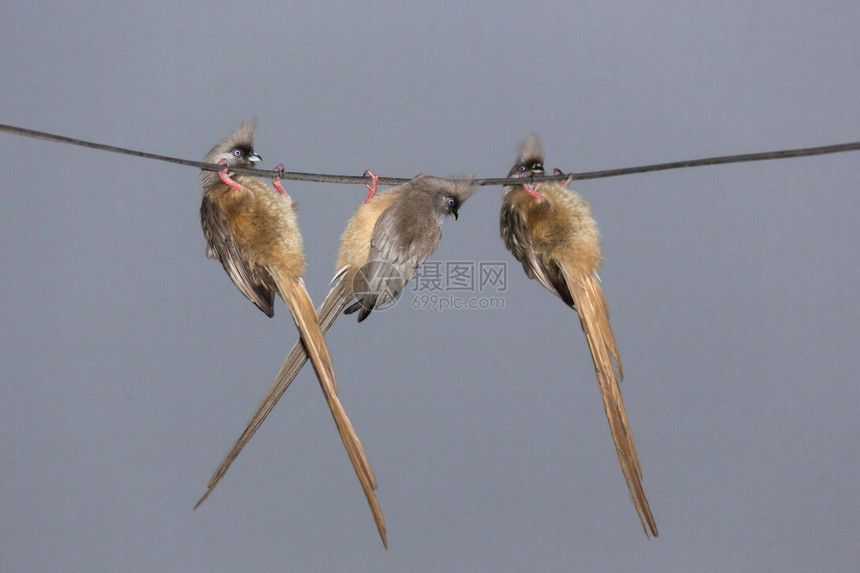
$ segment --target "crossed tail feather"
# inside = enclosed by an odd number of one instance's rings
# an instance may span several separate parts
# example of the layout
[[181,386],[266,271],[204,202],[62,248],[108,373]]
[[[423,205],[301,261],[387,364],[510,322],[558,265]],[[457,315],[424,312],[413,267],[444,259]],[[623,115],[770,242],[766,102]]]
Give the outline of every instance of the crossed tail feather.
[[312,303],[302,281],[286,277],[279,277],[280,292],[290,311],[301,335],[283,364],[278,374],[239,437],[213,474],[208,483],[208,489],[194,507],[195,509],[206,500],[232,463],[260,426],[301,369],[309,355],[342,440],[363,489],[385,548],[387,549],[386,529],[380,506],[373,492],[377,487],[377,483],[363,447],[337,396],[337,389],[330,356],[323,336],[346,305],[346,296],[348,287],[340,274],[318,312],[314,312]]
[[376,480],[363,447],[337,395],[331,359],[310,298],[301,280],[283,280],[279,276],[282,296],[286,302],[300,332],[304,345],[319,379],[326,399],[342,440],[372,511],[383,545],[387,548],[386,530],[380,506],[373,492],[377,487]]

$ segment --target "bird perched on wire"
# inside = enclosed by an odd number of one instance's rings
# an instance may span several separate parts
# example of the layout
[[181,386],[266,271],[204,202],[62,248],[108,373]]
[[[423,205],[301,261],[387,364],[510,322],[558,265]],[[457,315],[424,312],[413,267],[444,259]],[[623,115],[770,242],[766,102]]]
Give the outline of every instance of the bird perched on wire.
[[[250,168],[261,159],[253,148],[256,119],[245,121],[232,133],[217,143],[205,157],[205,162],[225,165],[219,172],[201,170],[200,183],[203,197],[200,212],[202,226],[207,245],[207,257],[219,259],[230,278],[243,294],[270,318],[274,312],[274,294],[278,293],[286,303],[299,331],[302,347],[309,355],[342,440],[365,494],[384,545],[387,545],[384,520],[374,493],[377,484],[363,447],[337,395],[336,382],[330,355],[316,318],[315,310],[301,277],[305,269],[302,240],[297,224],[296,205],[274,176],[273,180],[277,191],[256,176],[231,174],[230,168]],[[217,473],[208,482],[208,489],[194,507],[204,502],[221,478]]]
[[[368,186],[370,192],[365,202],[357,208],[343,232],[331,290],[316,312],[321,330],[325,334],[341,312],[359,312],[359,322],[367,317],[371,311],[393,301],[417,268],[437,247],[441,239],[441,223],[448,214],[457,220],[459,208],[477,189],[471,180],[452,180],[419,176],[407,183],[376,194],[376,176],[370,173],[374,183]],[[249,420],[245,429],[228,452],[210,480],[210,488],[215,486],[263,422],[298,373],[309,356],[300,339],[293,347],[276,378]]]
[[[565,186],[573,179],[567,176],[563,184],[554,181],[529,184],[528,179],[544,173],[542,148],[536,135],[523,142],[517,161],[507,176],[527,179],[520,186],[504,186],[500,220],[501,236],[506,246],[522,265],[528,277],[538,280],[543,286],[577,311],[590,351],[616,450],[630,494],[645,532],[658,536],[658,531],[641,483],[642,471],[620,392],[619,382],[623,377],[622,365],[609,321],[609,311],[600,284],[598,272],[602,262],[599,233],[588,202]],[[555,169],[554,174],[563,177],[563,173]]]

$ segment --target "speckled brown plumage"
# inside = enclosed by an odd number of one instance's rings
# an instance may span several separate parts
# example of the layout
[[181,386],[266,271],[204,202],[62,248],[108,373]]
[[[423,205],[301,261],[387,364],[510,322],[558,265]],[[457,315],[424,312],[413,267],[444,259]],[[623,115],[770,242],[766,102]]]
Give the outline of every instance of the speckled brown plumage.
[[[600,285],[598,271],[602,262],[599,233],[588,203],[580,196],[559,183],[543,182],[527,189],[523,185],[504,187],[500,217],[500,231],[506,246],[522,265],[527,275],[536,280],[576,310],[590,350],[605,410],[618,457],[630,494],[645,533],[657,536],[658,531],[641,483],[642,471],[624,407],[619,385],[623,372],[617,346],[610,326],[608,307]],[[540,144],[536,137],[531,137],[521,146],[520,155],[508,176],[528,178],[543,173],[543,156]]]
[[[373,287],[396,297],[395,289],[411,277],[415,267],[435,250],[441,238],[440,224],[448,213],[456,218],[458,208],[474,191],[474,186],[468,181],[456,182],[430,177],[423,177],[374,195],[370,202],[357,208],[342,234],[331,290],[317,311],[317,319],[324,334],[352,300],[374,294]],[[298,340],[285,360],[280,371],[240,435],[217,470],[223,475],[269,414],[308,358],[304,344]],[[404,268],[404,280],[391,284],[369,285],[367,264],[373,257],[389,257],[390,265],[402,260],[409,261]],[[423,230],[416,234],[389,236],[392,223],[405,213],[425,222],[412,228]],[[372,304],[368,303],[368,313],[382,301],[382,296],[377,296]],[[453,204],[447,203],[449,198],[454,200]],[[356,310],[363,308],[359,302]]]
[[[310,298],[301,279],[305,266],[301,236],[298,228],[295,205],[288,196],[282,195],[259,178],[247,175],[233,176],[204,171],[201,175],[201,222],[207,243],[207,255],[220,261],[228,275],[241,292],[269,317],[274,313],[274,292],[278,293],[286,303],[299,331],[303,347],[309,355],[342,440],[369,504],[383,544],[387,547],[384,519],[374,493],[377,483],[363,447],[338,398],[332,362]],[[224,162],[228,168],[236,166],[249,167],[261,159],[253,150],[254,120],[244,122],[230,135],[221,140],[206,156],[205,161],[212,163]],[[222,478],[233,457],[229,452],[208,482],[207,491],[196,504],[195,508],[205,501]]]

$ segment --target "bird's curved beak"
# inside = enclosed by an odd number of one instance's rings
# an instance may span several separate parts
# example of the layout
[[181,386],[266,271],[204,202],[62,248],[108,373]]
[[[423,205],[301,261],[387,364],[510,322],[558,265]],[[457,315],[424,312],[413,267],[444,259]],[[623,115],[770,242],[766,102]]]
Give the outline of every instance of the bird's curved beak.
[[260,155],[256,153],[253,153],[247,156],[248,161],[255,163],[262,161],[262,159]]
[[450,212],[450,216],[456,221],[458,218],[458,211],[456,210],[451,210]]

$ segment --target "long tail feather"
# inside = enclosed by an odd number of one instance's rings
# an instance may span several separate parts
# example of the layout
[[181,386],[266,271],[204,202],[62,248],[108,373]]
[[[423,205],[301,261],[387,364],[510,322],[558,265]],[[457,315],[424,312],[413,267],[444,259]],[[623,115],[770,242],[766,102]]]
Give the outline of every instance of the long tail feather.
[[[211,476],[207,485],[207,490],[194,506],[194,510],[205,501],[226,473],[231,465],[271,412],[307,360],[308,356],[301,336],[291,350],[272,384],[265,394],[242,432]],[[339,279],[317,311],[321,331],[324,335],[331,326],[346,304],[345,284]]]
[[[565,278],[574,300],[592,357],[606,414],[623,474],[626,480],[629,492],[646,536],[651,532],[656,538],[658,531],[641,483],[642,473],[635,445],[620,392],[619,381],[622,377],[621,365],[615,340],[609,322],[608,308],[597,275],[563,267]],[[613,359],[618,369],[617,376],[613,364]]]
[[363,447],[337,395],[331,359],[310,298],[301,279],[293,280],[288,277],[278,277],[281,293],[288,306],[301,335],[302,340],[319,379],[321,386],[342,440],[369,504],[384,546],[387,550],[386,530],[380,506],[373,491],[377,488],[376,480]]

